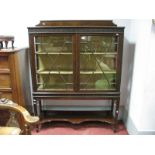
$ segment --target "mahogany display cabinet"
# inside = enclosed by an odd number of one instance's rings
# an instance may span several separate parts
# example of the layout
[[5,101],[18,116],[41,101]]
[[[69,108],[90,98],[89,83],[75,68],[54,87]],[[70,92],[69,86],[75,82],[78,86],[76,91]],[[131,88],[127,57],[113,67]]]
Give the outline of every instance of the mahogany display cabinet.
[[[122,57],[123,45],[124,27],[119,27],[110,21],[82,21],[40,21],[40,23],[34,27],[28,27],[30,48],[29,52],[31,65],[33,92],[32,92],[34,101],[35,113],[41,117],[41,123],[48,121],[69,121],[73,123],[80,123],[86,121],[98,121],[110,123],[115,132],[117,128],[119,109],[121,77]],[[67,104],[67,100],[99,100],[108,101],[110,109],[108,110],[103,110],[104,115],[101,117],[95,116],[94,112],[102,112],[101,104],[100,106],[87,103],[88,110],[76,110],[78,103],[76,106]],[[43,104],[42,100],[50,100],[52,108],[50,109],[51,113],[57,109],[57,116],[51,116],[47,118],[44,116],[46,110],[43,110]],[[64,103],[63,107],[53,104],[53,100],[63,100]],[[61,117],[58,116],[63,110],[66,113]],[[80,113],[77,117],[73,115],[78,111]],[[73,113],[71,117],[67,117],[69,113]],[[71,111],[70,110],[69,106],[73,107]],[[83,109],[80,103],[79,106]]]

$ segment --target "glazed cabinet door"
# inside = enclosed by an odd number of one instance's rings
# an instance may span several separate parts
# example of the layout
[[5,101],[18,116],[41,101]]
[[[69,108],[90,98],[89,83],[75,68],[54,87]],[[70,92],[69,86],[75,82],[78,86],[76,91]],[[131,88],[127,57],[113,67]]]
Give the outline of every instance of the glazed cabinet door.
[[85,33],[81,34],[77,33],[69,34],[65,33],[63,34],[36,34],[31,38],[33,55],[31,62],[33,67],[32,73],[33,77],[34,90],[42,92],[43,91],[48,92],[64,92],[69,91],[73,92],[88,91],[102,91],[100,92],[118,91],[120,82],[120,58],[121,54],[120,46],[121,48],[119,34],[115,33]]
[[117,75],[118,71],[118,49],[119,37],[115,34],[88,34],[90,35],[85,34],[81,34],[80,36],[79,34],[79,60],[79,82],[79,91],[116,91],[117,87],[117,83],[118,77]]
[[73,35],[69,34],[54,34],[50,35],[46,34],[41,34],[43,35],[35,35],[33,39],[34,43],[35,67],[36,67],[34,71],[35,71],[36,88],[34,88],[38,91],[73,91],[74,87],[73,64],[73,57],[74,53],[73,46]]

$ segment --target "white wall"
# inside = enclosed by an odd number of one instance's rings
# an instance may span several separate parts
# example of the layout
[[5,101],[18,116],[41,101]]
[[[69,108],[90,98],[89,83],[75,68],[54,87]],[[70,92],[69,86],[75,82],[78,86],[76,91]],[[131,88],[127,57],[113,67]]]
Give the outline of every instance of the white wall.
[[154,132],[155,135],[155,86],[154,82],[155,76],[155,59],[154,61],[155,55],[155,25],[148,23],[149,27],[150,35],[148,39],[149,39],[148,44],[149,48],[147,50],[147,57],[145,57],[145,62],[146,60],[145,66],[146,64],[146,69],[144,73],[145,75],[144,84],[144,88],[143,97],[144,95],[143,102],[143,107],[141,107],[141,113],[140,122],[144,122],[139,124],[141,130],[143,131],[147,131]]
[[[125,107],[124,112],[126,115],[126,123],[129,133],[134,134],[148,134],[155,133],[155,115],[154,117],[155,109],[155,88],[154,84],[155,74],[155,63],[154,59],[155,55],[155,44],[154,46],[155,38],[155,25],[152,24],[152,20],[130,20],[128,24],[126,25],[125,42],[123,61],[122,87],[121,88],[122,93],[121,98],[121,102],[125,103]],[[123,25],[125,24],[118,21],[118,24]]]

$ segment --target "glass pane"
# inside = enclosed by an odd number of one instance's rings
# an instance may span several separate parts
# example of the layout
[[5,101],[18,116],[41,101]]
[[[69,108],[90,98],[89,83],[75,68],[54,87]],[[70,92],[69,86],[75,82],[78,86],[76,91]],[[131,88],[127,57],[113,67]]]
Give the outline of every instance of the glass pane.
[[94,36],[81,36],[80,39],[80,89],[83,90],[115,90],[116,88],[116,73],[117,53],[117,37],[113,36],[106,35],[104,36],[98,36],[92,35]]
[[36,62],[37,70],[37,74],[36,76],[37,80],[38,90],[47,91],[54,91],[73,90],[73,67],[72,48],[72,36],[60,35],[56,35],[54,36],[38,36],[34,38],[35,40],[35,49],[37,64]]

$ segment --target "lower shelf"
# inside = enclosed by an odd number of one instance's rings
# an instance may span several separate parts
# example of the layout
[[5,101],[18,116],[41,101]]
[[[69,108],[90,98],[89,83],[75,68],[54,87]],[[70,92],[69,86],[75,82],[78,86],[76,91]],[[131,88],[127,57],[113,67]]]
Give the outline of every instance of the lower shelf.
[[85,122],[99,122],[108,123],[114,125],[115,121],[114,122],[114,118],[111,117],[107,118],[54,118],[44,119],[39,122],[42,124],[50,122],[68,122],[74,124],[79,124]]
[[96,121],[100,122],[107,123],[114,125],[115,124],[115,120],[111,113],[111,111],[108,111],[104,112],[100,113],[102,112],[56,112],[49,114],[51,113],[44,112],[44,116],[41,118],[40,123],[41,124],[53,122],[68,122],[74,124],[79,124],[85,122],[93,122],[91,121],[96,122]]

